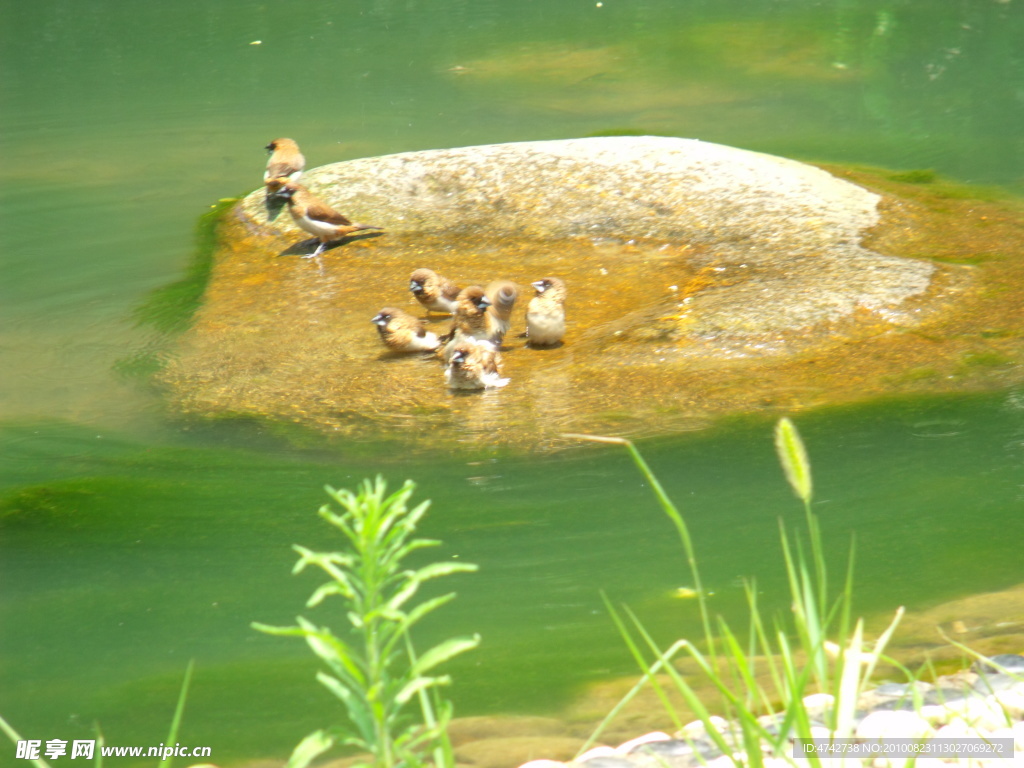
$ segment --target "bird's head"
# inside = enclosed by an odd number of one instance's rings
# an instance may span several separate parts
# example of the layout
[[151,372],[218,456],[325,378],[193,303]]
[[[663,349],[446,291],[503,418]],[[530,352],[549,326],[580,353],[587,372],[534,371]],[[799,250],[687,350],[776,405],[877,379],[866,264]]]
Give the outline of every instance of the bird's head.
[[380,311],[371,319],[371,323],[375,324],[381,329],[385,329],[393,317],[393,312],[386,308]]
[[278,138],[273,140],[265,146],[266,150],[271,153],[279,149],[286,150],[290,149],[298,152],[298,146],[296,142],[289,138]]

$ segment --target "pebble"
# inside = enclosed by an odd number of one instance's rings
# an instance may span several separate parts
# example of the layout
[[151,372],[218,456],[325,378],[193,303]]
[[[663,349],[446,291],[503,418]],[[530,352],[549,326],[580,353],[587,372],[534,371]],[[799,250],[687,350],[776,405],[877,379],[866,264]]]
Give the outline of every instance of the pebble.
[[877,710],[868,714],[857,724],[854,734],[856,738],[867,740],[884,740],[903,737],[912,738],[922,738],[931,736],[935,733],[928,721],[913,712],[898,710]]
[[[920,682],[909,684],[884,683],[864,693],[858,703],[858,719],[855,726],[855,737],[865,740],[905,738],[1013,738],[1016,758],[957,759],[923,756],[916,759],[916,768],[947,768],[958,765],[970,768],[1008,768],[1021,760],[1024,753],[1024,656],[1005,654],[993,657],[990,663],[976,662],[971,670],[941,679],[936,685]],[[684,725],[677,734],[653,732],[614,746],[596,747],[570,763],[534,759],[519,768],[722,768],[734,768],[733,757],[723,754],[708,736],[705,724],[699,720]],[[821,759],[821,768],[894,768],[905,764],[905,759],[871,758]],[[814,694],[804,698],[804,704],[812,718],[824,720],[835,701],[828,694]],[[766,752],[762,763],[768,768],[811,765],[806,759]],[[708,718],[728,742],[739,743],[739,728],[719,716]],[[769,733],[777,734],[782,722],[778,715],[758,718]],[[817,738],[828,737],[830,732],[819,723],[812,724],[811,735]],[[747,757],[738,747],[735,757],[746,761]],[[915,699],[924,703],[915,710]]]
[[654,732],[625,742],[617,748],[622,752],[629,753],[644,745],[649,745],[655,742],[671,741],[672,737],[665,733],[661,732]]
[[1020,674],[1024,672],[1024,656],[1013,654],[1000,654],[989,658],[987,661],[976,661],[972,667],[973,671],[980,674],[994,672],[998,673],[1004,670]]
[[636,764],[625,757],[619,756],[597,756],[579,762],[579,765],[589,768],[635,768]]

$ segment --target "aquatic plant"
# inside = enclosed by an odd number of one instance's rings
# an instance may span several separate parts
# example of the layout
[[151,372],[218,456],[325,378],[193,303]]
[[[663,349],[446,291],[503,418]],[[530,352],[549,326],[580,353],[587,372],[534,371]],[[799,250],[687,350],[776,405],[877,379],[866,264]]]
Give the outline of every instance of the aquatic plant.
[[[343,637],[300,616],[295,627],[274,627],[254,622],[255,629],[272,634],[302,636],[331,672],[319,672],[316,678],[344,704],[350,722],[310,734],[294,749],[287,768],[302,768],[336,744],[352,746],[369,755],[369,760],[354,765],[390,768],[455,765],[446,729],[452,713],[451,703],[441,698],[437,688],[450,682],[449,676],[432,674],[438,665],[478,645],[479,636],[448,639],[417,655],[409,632],[417,622],[455,597],[453,592],[412,605],[412,600],[424,582],[447,575],[478,570],[474,564],[441,561],[410,570],[402,562],[416,550],[439,545],[438,541],[412,537],[430,502],[426,501],[411,509],[406,506],[416,486],[408,480],[400,490],[388,496],[386,483],[379,475],[374,482],[364,481],[358,491],[325,489],[343,510],[339,515],[328,504],[320,508],[319,515],[342,533],[347,541],[346,551],[317,552],[295,545],[300,557],[292,573],[302,572],[308,565],[320,568],[330,577],[307,601],[307,607],[315,607],[329,597],[341,597],[349,627]],[[419,702],[421,721],[411,721],[405,709],[414,699]]]
[[[809,542],[809,559],[800,540],[792,540],[780,520],[780,534],[793,617],[766,620],[758,606],[756,585],[750,580],[745,585],[750,624],[747,640],[740,637],[722,617],[711,618],[687,524],[631,441],[626,439],[573,435],[582,439],[624,445],[678,531],[691,571],[704,632],[704,648],[685,638],[662,650],[629,607],[617,610],[605,596],[605,605],[635,660],[643,671],[643,678],[610,712],[581,750],[585,752],[645,683],[656,692],[676,730],[685,725],[668,694],[673,688],[702,723],[708,738],[727,756],[755,768],[762,765],[766,753],[791,761],[791,738],[810,739],[812,718],[822,719],[834,738],[853,736],[855,707],[903,613],[902,607],[870,650],[864,638],[863,621],[858,618],[851,630],[853,562],[852,547],[842,589],[833,597],[829,592],[826,560],[817,519],[811,510],[813,487],[810,461],[800,435],[790,419],[781,419],[775,429],[776,450],[787,479],[803,506]],[[679,652],[686,652],[720,697],[720,713],[727,722],[712,717],[711,705],[699,698],[693,685],[670,663]],[[824,713],[812,710],[805,698],[816,691],[832,694]],[[819,758],[810,754],[811,765],[819,765]],[[912,676],[891,658],[884,659]]]

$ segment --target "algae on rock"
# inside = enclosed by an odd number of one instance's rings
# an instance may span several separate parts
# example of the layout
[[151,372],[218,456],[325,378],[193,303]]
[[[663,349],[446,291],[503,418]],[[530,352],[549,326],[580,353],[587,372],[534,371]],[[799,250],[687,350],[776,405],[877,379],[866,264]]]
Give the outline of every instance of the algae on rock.
[[[696,428],[719,413],[767,407],[795,408],[886,393],[989,384],[1019,359],[1020,292],[1013,283],[993,310],[992,279],[1012,284],[1013,274],[943,261],[944,248],[955,242],[978,258],[997,249],[1015,268],[1022,240],[1019,208],[1015,202],[931,199],[943,193],[865,172],[828,171],[794,161],[693,140],[621,136],[423,151],[348,161],[310,170],[303,182],[340,211],[383,227],[385,235],[336,244],[318,262],[303,258],[305,234],[260,189],[244,198],[222,224],[220,246],[203,304],[162,377],[181,413],[199,416],[232,414],[301,424],[328,435],[392,436],[427,446],[466,442],[549,447],[563,432],[596,430],[632,435]],[[446,391],[439,363],[429,356],[393,356],[381,347],[369,319],[384,305],[420,311],[407,290],[408,275],[418,267],[431,267],[465,286],[509,278],[520,285],[521,301],[504,353],[508,388],[467,397]],[[562,348],[530,350],[518,338],[532,281],[550,274],[567,281],[569,330]],[[948,380],[946,360],[970,354],[1005,359],[1006,366],[959,366]],[[973,339],[969,329],[980,320],[1005,332]],[[970,216],[989,221],[981,239]],[[934,369],[936,376],[910,377],[913,368]],[[447,329],[447,319],[433,318],[431,328]],[[948,213],[957,204],[970,214]]]

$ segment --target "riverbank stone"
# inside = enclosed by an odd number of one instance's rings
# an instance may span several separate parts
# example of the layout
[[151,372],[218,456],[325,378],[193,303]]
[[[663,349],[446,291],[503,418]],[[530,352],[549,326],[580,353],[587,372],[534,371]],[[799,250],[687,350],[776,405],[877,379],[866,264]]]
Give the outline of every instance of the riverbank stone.
[[[756,409],[789,409],[900,392],[993,386],[1019,376],[1024,305],[1019,254],[1024,233],[1017,201],[984,200],[943,187],[900,182],[880,173],[816,167],[787,159],[695,140],[660,137],[615,137],[507,144],[416,152],[346,161],[309,170],[302,182],[339,211],[385,230],[336,244],[318,260],[301,258],[313,248],[285,211],[259,188],[235,205],[221,222],[212,272],[201,306],[157,377],[178,413],[188,417],[253,419],[346,438],[381,436],[421,444],[489,443],[547,447],[564,443],[565,432],[601,432],[633,436],[698,428],[719,414]],[[369,320],[384,305],[422,314],[406,287],[411,271],[429,266],[464,286],[509,278],[521,287],[503,355],[508,387],[483,394],[452,394],[445,388],[440,364],[429,355],[397,356],[383,349]],[[557,275],[568,284],[566,343],[551,350],[530,349],[518,338],[533,280]],[[449,321],[435,316],[427,326],[443,333]]]

